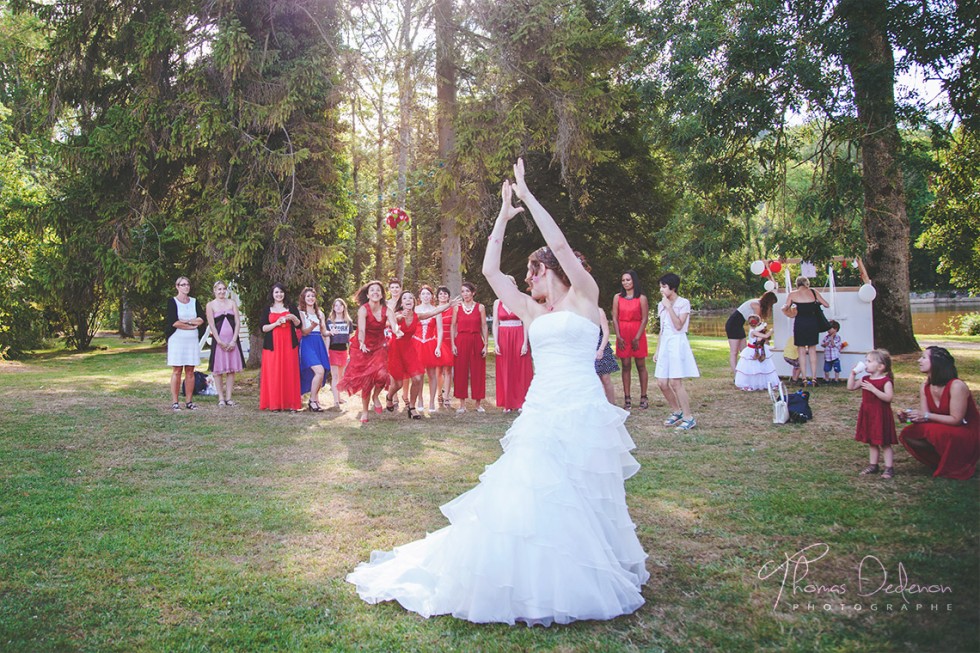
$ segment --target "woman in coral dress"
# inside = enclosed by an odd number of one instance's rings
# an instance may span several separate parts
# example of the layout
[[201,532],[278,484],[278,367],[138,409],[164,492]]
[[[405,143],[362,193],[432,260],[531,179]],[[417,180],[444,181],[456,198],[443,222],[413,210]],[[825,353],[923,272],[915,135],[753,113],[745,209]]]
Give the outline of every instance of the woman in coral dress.
[[389,381],[385,330],[387,326],[396,337],[399,332],[393,317],[394,313],[389,312],[384,302],[384,289],[380,281],[370,281],[357,292],[357,299],[360,305],[358,312],[358,330],[350,340],[350,360],[343,379],[338,385],[338,389],[352,394],[361,392],[362,410],[359,416],[361,423],[367,423],[369,415],[369,403],[373,401],[374,411],[380,414],[382,410],[378,397]]
[[206,313],[211,332],[212,341],[209,365],[212,373],[216,378],[216,387],[218,394],[218,406],[235,406],[232,396],[235,374],[244,368],[244,356],[239,337],[241,319],[236,301],[227,297],[227,285],[222,281],[217,281],[213,287],[215,299],[207,304]]
[[648,349],[646,329],[649,313],[647,297],[642,293],[639,278],[635,271],[629,269],[621,277],[622,291],[615,296],[612,307],[612,319],[616,337],[616,354],[622,365],[622,378],[624,393],[624,408],[631,409],[631,367],[634,360],[637,368],[641,395],[639,407],[645,409],[649,407],[647,392],[648,384],[648,373],[646,363]]
[[275,283],[270,294],[271,304],[266,313],[266,319],[262,327],[264,338],[261,368],[260,409],[276,411],[286,410],[295,411],[301,408],[299,360],[299,341],[295,329],[302,324],[297,309],[285,306],[285,290],[282,284]]
[[495,365],[496,405],[506,412],[522,409],[527,392],[533,376],[533,366],[529,346],[527,330],[517,315],[511,311],[499,299],[494,302],[493,313],[493,333],[495,345]]

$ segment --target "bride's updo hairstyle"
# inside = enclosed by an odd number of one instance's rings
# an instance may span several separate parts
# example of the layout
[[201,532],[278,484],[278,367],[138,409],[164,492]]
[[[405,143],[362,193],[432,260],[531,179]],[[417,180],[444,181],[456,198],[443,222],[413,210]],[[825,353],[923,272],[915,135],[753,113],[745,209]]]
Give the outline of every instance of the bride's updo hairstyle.
[[[533,252],[529,257],[532,272],[536,275],[542,274],[546,268],[554,271],[561,281],[566,285],[570,285],[570,281],[561,266],[558,260],[549,247],[545,246]],[[577,251],[573,251],[575,255],[582,264],[587,272],[592,271],[584,255]]]

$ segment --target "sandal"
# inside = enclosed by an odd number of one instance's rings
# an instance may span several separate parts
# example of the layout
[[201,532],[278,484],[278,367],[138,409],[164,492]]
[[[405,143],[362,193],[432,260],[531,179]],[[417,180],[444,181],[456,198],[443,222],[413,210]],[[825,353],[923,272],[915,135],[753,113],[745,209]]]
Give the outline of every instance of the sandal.
[[422,417],[417,413],[417,409],[411,406],[407,407],[407,415],[409,419],[419,420]]
[[[386,405],[385,407],[388,412],[394,412],[397,407],[397,400],[394,402],[390,399],[386,401]],[[379,412],[381,411],[376,411]]]
[[876,474],[879,470],[879,466],[876,464],[869,464],[859,472],[859,475],[865,475]]
[[642,395],[640,400],[639,407],[642,409],[648,409],[649,407],[649,403],[648,398],[646,395]]
[[308,401],[308,410],[312,412],[323,412],[323,409],[320,407],[318,402],[312,401]]
[[236,402],[230,399],[225,401],[225,406],[232,407],[236,406],[237,404]]
[[218,407],[222,407],[226,406],[226,401],[222,399],[219,399],[218,403]]
[[624,409],[629,411],[632,407],[631,399],[630,395],[625,395],[624,398]]
[[172,405],[172,410],[175,411],[179,411],[181,410],[179,402],[174,402]]
[[895,475],[894,467],[885,467],[883,472],[881,476],[882,479],[892,479]]
[[198,406],[193,402],[187,402],[186,405],[186,409],[189,410],[197,410]]

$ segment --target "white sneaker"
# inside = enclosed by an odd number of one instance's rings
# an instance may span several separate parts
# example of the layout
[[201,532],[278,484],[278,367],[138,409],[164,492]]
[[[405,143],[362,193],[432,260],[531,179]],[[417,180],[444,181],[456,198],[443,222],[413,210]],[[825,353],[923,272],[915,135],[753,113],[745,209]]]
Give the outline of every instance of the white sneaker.
[[466,408],[464,407],[460,407],[456,410],[456,414],[462,414],[466,412]]
[[484,413],[486,412],[483,406],[479,406],[476,408],[476,412],[479,413]]

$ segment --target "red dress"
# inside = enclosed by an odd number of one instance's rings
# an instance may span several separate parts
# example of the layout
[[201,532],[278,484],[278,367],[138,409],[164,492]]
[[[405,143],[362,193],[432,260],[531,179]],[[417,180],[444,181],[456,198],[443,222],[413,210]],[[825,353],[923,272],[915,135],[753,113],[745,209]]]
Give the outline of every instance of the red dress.
[[498,328],[498,337],[497,344],[501,353],[495,357],[496,372],[496,406],[514,410],[522,408],[533,375],[533,368],[530,350],[522,356],[521,351],[524,341],[524,327],[518,316],[507,309],[502,302],[498,302],[497,310]]
[[[388,382],[387,353],[385,331],[387,323],[387,307],[382,303],[380,320],[375,318],[369,304],[367,308],[364,334],[356,333],[350,340],[350,360],[342,380],[337,389],[353,394],[364,391],[369,392],[378,388],[384,388]],[[360,340],[361,336],[369,351],[365,353],[360,350]]]
[[429,369],[439,367],[446,364],[443,358],[435,356],[435,352],[438,341],[437,326],[436,318],[432,317],[424,320],[418,320],[419,326],[412,338],[417,350],[419,359],[425,369]]
[[632,346],[632,341],[639,332],[642,318],[642,309],[639,297],[626,298],[617,293],[616,300],[618,304],[617,313],[619,336],[616,341],[616,355],[620,358],[646,358],[648,354],[647,336],[645,330],[641,335],[638,348],[634,350]]
[[456,308],[456,337],[455,341],[457,352],[454,363],[454,398],[467,399],[468,383],[471,397],[476,400],[485,399],[486,385],[486,360],[481,354],[484,347],[482,336],[483,326],[478,304],[474,304],[472,311],[468,315],[461,305]]
[[[971,393],[968,398],[964,424],[955,426],[933,422],[926,422],[911,424],[902,430],[900,438],[903,444],[911,455],[924,464],[936,470],[932,476],[963,480],[971,478],[975,472],[977,463],[980,458],[980,416],[975,399]],[[937,414],[948,415],[950,410],[950,388],[955,378],[944,387],[938,407],[934,402],[932,394],[927,385],[925,392],[928,412]],[[905,441],[908,437],[927,440],[935,451],[924,451],[911,446]]]
[[[289,321],[271,331],[273,350],[265,349],[262,353],[260,395],[260,410],[299,410],[302,405],[300,389],[299,355],[298,348],[293,346],[293,323]],[[268,311],[268,319],[270,324],[285,316],[291,315],[289,311],[277,312]]]
[[452,309],[447,309],[442,313],[443,333],[442,347],[439,366],[446,367],[454,366],[454,356],[452,350],[452,338],[451,334],[452,326]]
[[420,360],[416,342],[413,337],[419,330],[420,321],[417,317],[408,325],[402,318],[398,318],[398,323],[403,335],[399,338],[392,338],[389,345],[388,362],[388,371],[391,377],[396,380],[403,380],[419,376],[425,372],[425,368]]
[[[857,441],[876,446],[887,446],[897,443],[897,437],[894,417],[889,402],[885,402],[868,390],[862,390],[862,401],[859,411],[855,437]],[[879,391],[883,391],[885,386],[891,380],[886,376],[879,379],[864,378]]]

